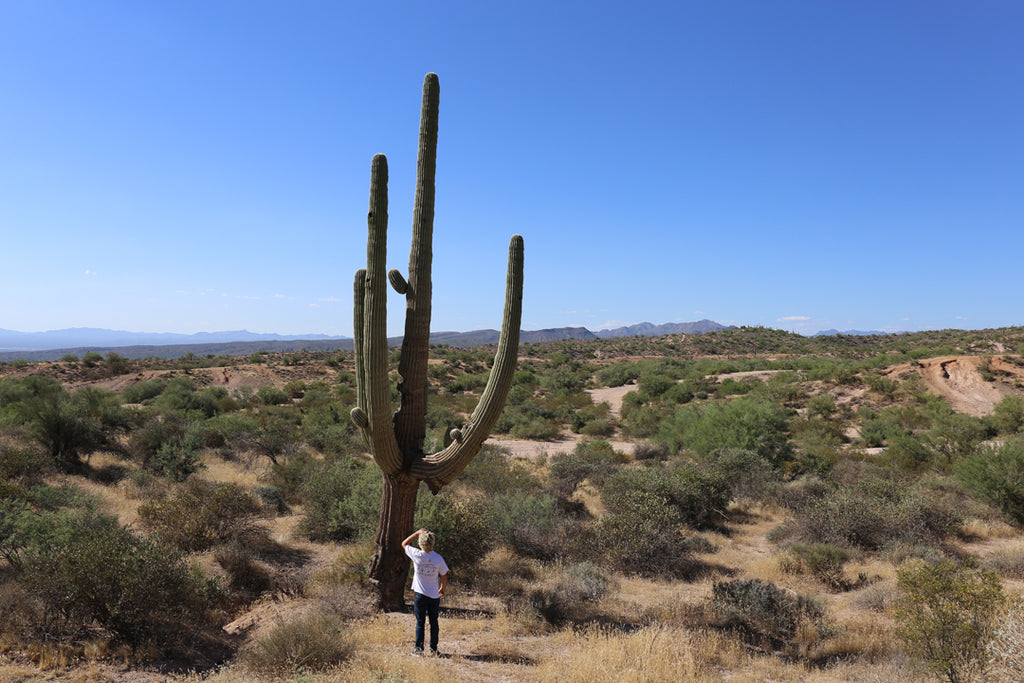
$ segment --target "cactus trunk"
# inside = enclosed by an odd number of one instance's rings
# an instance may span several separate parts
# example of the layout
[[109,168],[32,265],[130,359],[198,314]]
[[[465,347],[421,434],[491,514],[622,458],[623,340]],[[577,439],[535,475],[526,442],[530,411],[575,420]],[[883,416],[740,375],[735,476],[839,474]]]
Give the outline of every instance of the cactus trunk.
[[[504,405],[516,367],[521,316],[524,247],[522,236],[515,235],[510,242],[502,329],[493,368],[480,402],[465,425],[451,431],[451,441],[439,454],[424,454],[427,377],[431,307],[431,269],[439,89],[437,76],[429,73],[424,80],[412,242],[408,280],[395,270],[385,273],[387,216],[387,160],[382,154],[374,157],[371,169],[370,205],[368,215],[367,268],[357,272],[354,284],[354,324],[358,404],[352,411],[353,422],[361,431],[373,459],[383,473],[384,485],[375,552],[370,565],[370,580],[377,586],[379,607],[392,612],[404,609],[404,589],[409,565],[400,543],[412,530],[416,497],[420,482],[425,482],[434,494],[461,472],[481,448]],[[406,298],[406,320],[399,369],[400,407],[392,414],[386,328],[386,285],[387,281]]]

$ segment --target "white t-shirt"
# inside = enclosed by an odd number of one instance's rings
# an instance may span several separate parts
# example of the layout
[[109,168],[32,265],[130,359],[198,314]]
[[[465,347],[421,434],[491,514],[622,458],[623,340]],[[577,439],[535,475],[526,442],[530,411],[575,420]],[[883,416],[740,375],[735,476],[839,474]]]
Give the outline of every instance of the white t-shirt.
[[412,586],[413,591],[435,599],[440,598],[440,576],[447,574],[449,570],[444,560],[437,552],[433,551],[428,553],[411,545],[405,545],[405,553],[412,559],[415,568]]

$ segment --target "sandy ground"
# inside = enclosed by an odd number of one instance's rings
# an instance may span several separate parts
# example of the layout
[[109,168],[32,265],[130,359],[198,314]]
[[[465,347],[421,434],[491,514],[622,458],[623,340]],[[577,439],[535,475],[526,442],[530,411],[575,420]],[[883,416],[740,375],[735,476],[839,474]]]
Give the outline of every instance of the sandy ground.
[[[988,360],[990,370],[1001,378],[1024,380],[1024,368],[997,358],[984,358],[976,356],[950,356],[920,360],[917,370],[929,389],[949,402],[954,411],[978,417],[990,414],[998,403],[1008,395],[1021,392],[1005,381],[985,381],[981,372],[983,361]],[[891,376],[898,376],[913,369],[910,363],[890,367],[885,373]]]

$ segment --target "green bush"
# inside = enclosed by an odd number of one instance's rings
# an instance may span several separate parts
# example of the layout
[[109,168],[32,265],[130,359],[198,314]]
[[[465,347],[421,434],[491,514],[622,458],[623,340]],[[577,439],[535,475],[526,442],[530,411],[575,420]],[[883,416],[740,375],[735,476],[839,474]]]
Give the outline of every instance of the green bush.
[[989,422],[998,433],[1011,435],[1024,430],[1024,397],[1016,395],[1009,395],[1002,399],[995,407],[992,414],[989,418]]
[[437,537],[435,549],[444,557],[446,562],[453,571],[468,574],[469,568],[483,558],[493,545],[492,512],[490,505],[479,499],[455,499],[445,494],[435,495],[422,495],[418,497],[414,526],[431,530]]
[[121,395],[122,400],[126,403],[133,404],[140,404],[151,401],[161,394],[167,385],[167,380],[160,378],[155,378],[150,380],[139,382],[129,386],[122,390]]
[[69,394],[51,394],[24,402],[23,408],[33,436],[59,468],[68,472],[80,472],[85,468],[83,457],[108,444],[108,431],[97,416],[89,412],[83,403],[74,401]]
[[375,533],[378,520],[382,491],[382,477],[379,470],[359,458],[345,457],[334,461],[310,462],[299,470],[301,479],[300,496],[305,502],[304,516],[299,528],[310,540],[344,542],[370,537]]
[[832,545],[820,543],[796,543],[790,549],[790,554],[812,574],[832,590],[841,591],[847,590],[852,587],[843,570],[843,566],[850,558],[850,554],[846,549]]
[[732,448],[726,448],[715,452],[707,460],[707,466],[710,473],[724,481],[729,489],[731,499],[762,500],[772,494],[774,489],[780,483],[780,476],[770,463],[754,451]]
[[204,467],[201,458],[201,451],[207,439],[204,424],[198,421],[189,421],[177,413],[172,413],[161,419],[152,419],[130,435],[127,449],[150,471],[167,477],[175,481],[183,481]]
[[579,442],[572,453],[560,454],[551,457],[549,462],[550,486],[555,495],[564,499],[570,498],[578,485],[588,479],[595,485],[600,486],[608,475],[619,467],[619,460],[609,443],[603,441]]
[[724,518],[724,511],[729,501],[730,493],[728,485],[724,478],[715,472],[703,470],[687,463],[675,463],[670,465],[620,469],[609,476],[601,490],[602,500],[610,512],[640,517],[654,507],[665,506],[677,513],[679,522],[696,527],[703,527]]
[[684,406],[662,422],[659,429],[657,439],[666,443],[674,453],[685,447],[699,455],[706,456],[721,448],[737,448],[754,451],[774,465],[779,466],[791,456],[792,448],[788,438],[786,409],[780,404],[750,395],[726,401],[718,401],[695,407]]
[[991,447],[981,450],[977,455],[967,458],[956,465],[955,473],[965,486],[975,492],[979,498],[1000,510],[1008,517],[1018,524],[1024,524],[1024,438],[1016,438],[1006,441],[1001,447]]
[[520,555],[548,561],[553,560],[564,554],[567,539],[564,533],[567,529],[566,515],[561,509],[556,498],[549,495],[516,495],[498,494],[493,499],[494,519],[493,524],[495,533]]
[[1000,608],[1006,600],[995,572],[982,569],[970,562],[959,566],[948,559],[933,564],[917,561],[905,563],[897,570],[897,585],[901,593],[896,609],[897,633],[910,654],[923,660],[932,671],[953,683],[974,680],[983,673],[986,665],[985,648],[995,632]]
[[167,646],[176,642],[204,620],[203,614],[207,605],[203,588],[189,571],[181,555],[157,542],[134,534],[114,524],[69,528],[60,543],[37,547],[27,554],[19,579],[30,594],[44,606],[44,622],[37,626],[50,637],[71,638],[83,636],[95,622],[118,638],[132,645],[154,640]]
[[261,403],[265,405],[278,405],[290,403],[291,399],[287,392],[280,388],[269,386],[265,386],[257,388],[257,395]]

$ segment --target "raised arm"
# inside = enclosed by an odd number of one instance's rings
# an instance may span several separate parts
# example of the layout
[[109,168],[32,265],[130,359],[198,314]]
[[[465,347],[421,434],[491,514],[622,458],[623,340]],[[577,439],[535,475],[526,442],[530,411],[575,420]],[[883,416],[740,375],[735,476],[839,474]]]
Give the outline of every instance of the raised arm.
[[424,531],[427,531],[424,527],[410,534],[406,539],[402,540],[401,547],[405,548],[416,538]]

